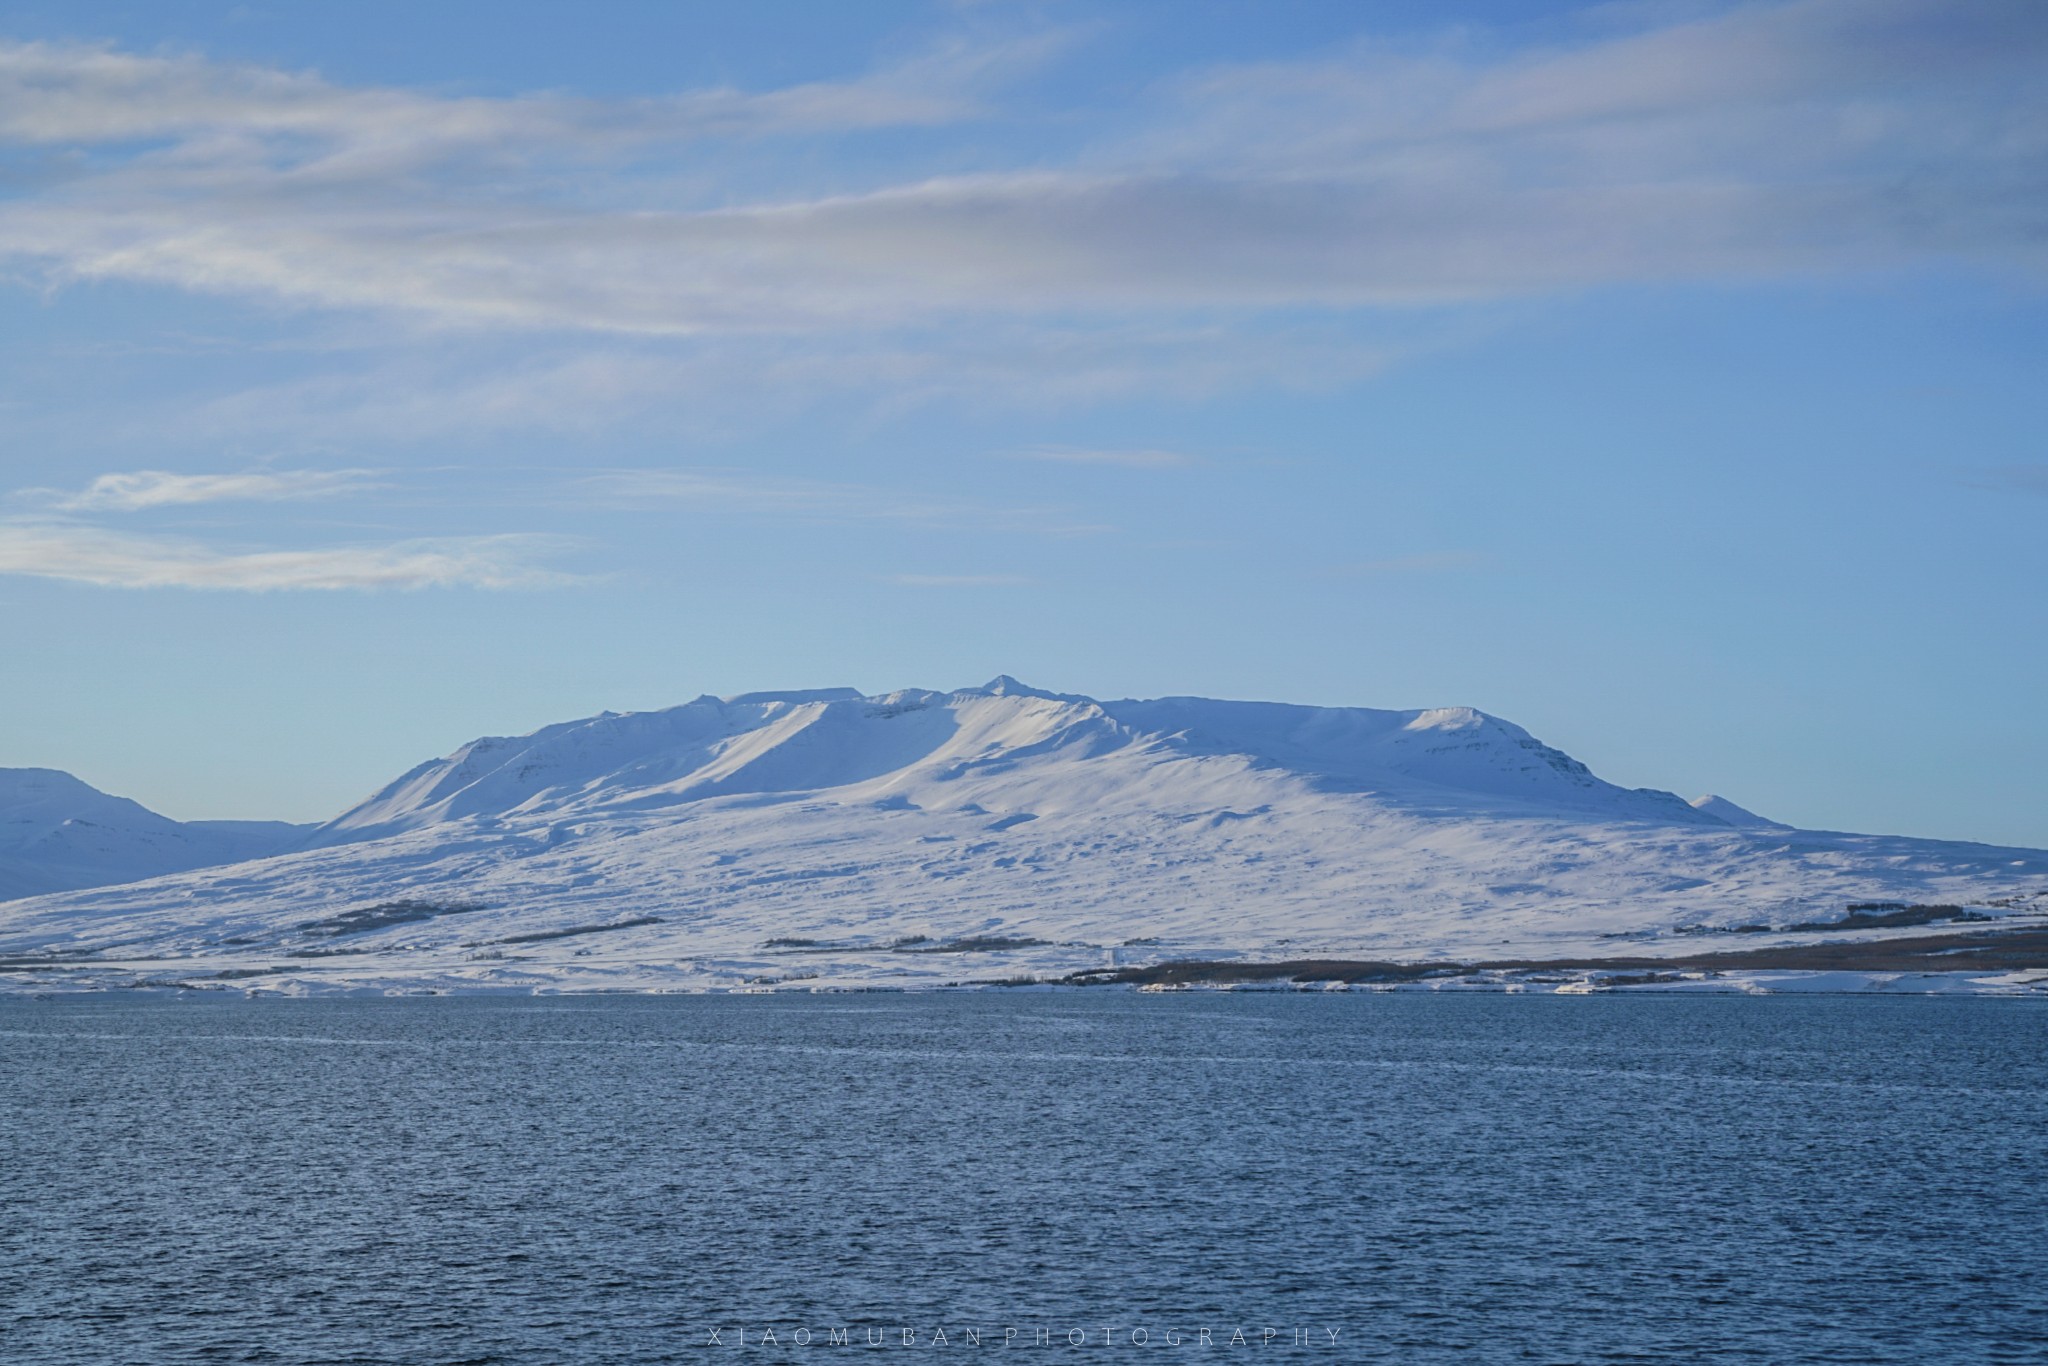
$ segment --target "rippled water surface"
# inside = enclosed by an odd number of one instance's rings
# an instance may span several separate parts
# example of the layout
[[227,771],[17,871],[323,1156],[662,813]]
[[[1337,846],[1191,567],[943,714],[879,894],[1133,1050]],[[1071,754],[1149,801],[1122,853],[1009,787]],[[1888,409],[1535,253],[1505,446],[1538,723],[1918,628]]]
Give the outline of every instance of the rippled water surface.
[[823,997],[253,1001],[116,996],[0,1004],[0,1362],[41,1363],[640,1363],[924,1352],[1057,1358],[1517,1362],[2040,1362],[2048,1335],[2048,1006],[1989,999],[1063,993]]

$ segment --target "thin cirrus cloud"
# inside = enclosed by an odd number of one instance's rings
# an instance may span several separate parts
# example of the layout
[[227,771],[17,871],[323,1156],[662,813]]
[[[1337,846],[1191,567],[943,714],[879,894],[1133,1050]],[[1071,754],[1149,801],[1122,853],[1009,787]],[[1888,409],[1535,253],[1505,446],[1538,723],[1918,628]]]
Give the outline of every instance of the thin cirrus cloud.
[[180,537],[126,533],[70,523],[0,523],[0,573],[128,589],[173,588],[249,591],[403,589],[450,587],[501,589],[542,587],[569,581],[567,576],[541,568],[535,560],[561,544],[559,538],[527,535],[493,535],[295,550],[229,551]]
[[759,475],[732,469],[680,468],[613,471],[581,477],[574,486],[587,499],[601,505],[625,509],[689,506],[727,510],[780,519],[831,522],[889,522],[937,528],[1015,532],[1060,537],[1084,536],[1111,530],[1108,526],[1082,521],[1057,508],[1000,506],[967,499],[908,492],[859,484]]
[[236,501],[277,502],[322,498],[374,488],[374,472],[365,470],[287,470],[193,475],[149,470],[101,474],[79,493],[65,494],[43,489],[31,492],[48,499],[52,507],[65,512],[141,511],[161,507]]
[[[847,82],[763,92],[695,91],[656,101],[466,98],[337,85],[291,73],[75,46],[0,49],[0,139],[80,152],[68,177],[11,197],[0,211],[0,260],[50,281],[121,279],[339,308],[396,311],[466,327],[583,329],[659,336],[868,330],[965,315],[1170,315],[1176,311],[1405,308],[1635,282],[1744,278],[1960,261],[2036,273],[2048,265],[2034,209],[2048,137],[2048,6],[2000,0],[1780,0],[1505,53],[1449,35],[1429,49],[1361,45],[1337,57],[1190,72],[1131,104],[1102,143],[968,173],[902,171],[853,189],[810,184],[804,155],[775,159],[780,141],[975,118],[1013,52],[961,50]],[[709,137],[748,137],[758,171],[746,192],[692,201],[683,144]]]
[[440,154],[569,141],[590,149],[735,136],[752,137],[954,123],[982,113],[973,90],[1043,60],[1065,42],[1064,34],[1048,32],[991,46],[952,41],[851,80],[803,83],[757,94],[719,86],[664,97],[603,101],[544,95],[509,98],[440,97],[391,88],[339,86],[311,73],[209,61],[196,55],[139,55],[93,44],[0,43],[0,138],[28,145],[103,144],[151,140],[279,136],[311,141],[302,161],[330,178],[399,165],[425,164]]
[[762,420],[762,390],[776,394],[775,413],[789,414],[854,397],[887,412],[959,400],[1011,403],[1036,412],[1141,394],[1200,401],[1252,387],[1311,393],[1335,391],[1382,372],[1398,353],[1443,342],[1435,329],[1404,323],[1368,339],[1329,327],[1207,327],[1173,323],[1123,322],[1056,330],[1013,323],[949,335],[936,328],[901,334],[762,335],[693,342],[547,346],[508,364],[473,365],[474,358],[441,338],[405,347],[363,371],[323,374],[251,387],[208,401],[176,419],[203,440],[289,441],[309,427],[349,441],[466,443],[495,432],[584,431],[640,422],[694,434],[751,429]]

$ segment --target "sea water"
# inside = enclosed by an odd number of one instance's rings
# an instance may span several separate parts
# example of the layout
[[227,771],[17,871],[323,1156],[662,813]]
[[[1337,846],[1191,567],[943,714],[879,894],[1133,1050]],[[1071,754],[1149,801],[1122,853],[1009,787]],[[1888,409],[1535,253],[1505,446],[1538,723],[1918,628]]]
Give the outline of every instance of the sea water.
[[927,1359],[1482,1362],[2019,1362],[2048,1355],[2048,1003],[2000,999],[1066,991],[911,995],[251,1000],[143,995],[0,1000],[0,1363],[49,1363],[643,1363],[918,1355]]

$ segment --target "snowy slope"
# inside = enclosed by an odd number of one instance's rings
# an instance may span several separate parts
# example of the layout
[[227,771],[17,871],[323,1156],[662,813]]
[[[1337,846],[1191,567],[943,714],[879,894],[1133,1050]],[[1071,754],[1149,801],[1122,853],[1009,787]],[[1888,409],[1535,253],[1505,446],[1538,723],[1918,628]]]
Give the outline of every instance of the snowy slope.
[[109,795],[62,771],[37,768],[0,768],[0,900],[56,891],[132,881],[171,872],[265,856],[283,850],[304,834],[304,828],[277,822],[237,821],[176,822],[131,800]]
[[[1831,919],[1853,901],[1986,903],[2048,893],[2048,854],[2033,850],[1804,831],[1725,817],[1664,792],[1618,788],[1511,724],[1472,710],[1378,711],[1178,698],[1106,702],[1033,690],[1004,677],[976,690],[859,695],[847,689],[702,699],[660,712],[602,715],[511,738],[485,738],[413,770],[312,834],[303,850],[259,862],[0,906],[0,952],[121,953],[138,974],[303,986],[689,989],[775,982],[908,984],[1053,974],[1115,962],[1194,957],[1531,957],[1612,949],[1608,936]],[[1697,937],[1672,936],[1641,952],[1699,948]]]

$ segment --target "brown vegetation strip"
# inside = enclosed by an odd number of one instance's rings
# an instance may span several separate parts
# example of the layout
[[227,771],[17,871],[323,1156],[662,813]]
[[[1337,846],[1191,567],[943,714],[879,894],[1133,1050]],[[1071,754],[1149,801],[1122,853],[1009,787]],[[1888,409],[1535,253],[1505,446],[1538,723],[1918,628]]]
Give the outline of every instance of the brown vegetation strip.
[[535,943],[663,923],[662,917],[649,915],[611,922],[576,926],[514,935],[483,942],[494,945],[511,945]]
[[1405,963],[1361,960],[1292,960],[1262,963],[1186,961],[1075,973],[1064,980],[1077,984],[1165,985],[1287,981],[1310,982],[1391,983],[1488,971],[1517,972],[1616,970],[1668,970],[1745,971],[1772,970],[1909,972],[1944,971],[1998,972],[2048,968],[2048,927],[1998,932],[1951,933],[1884,940],[1762,947],[1726,952],[1664,957],[1599,957],[1539,960],[1488,960],[1465,963]]

